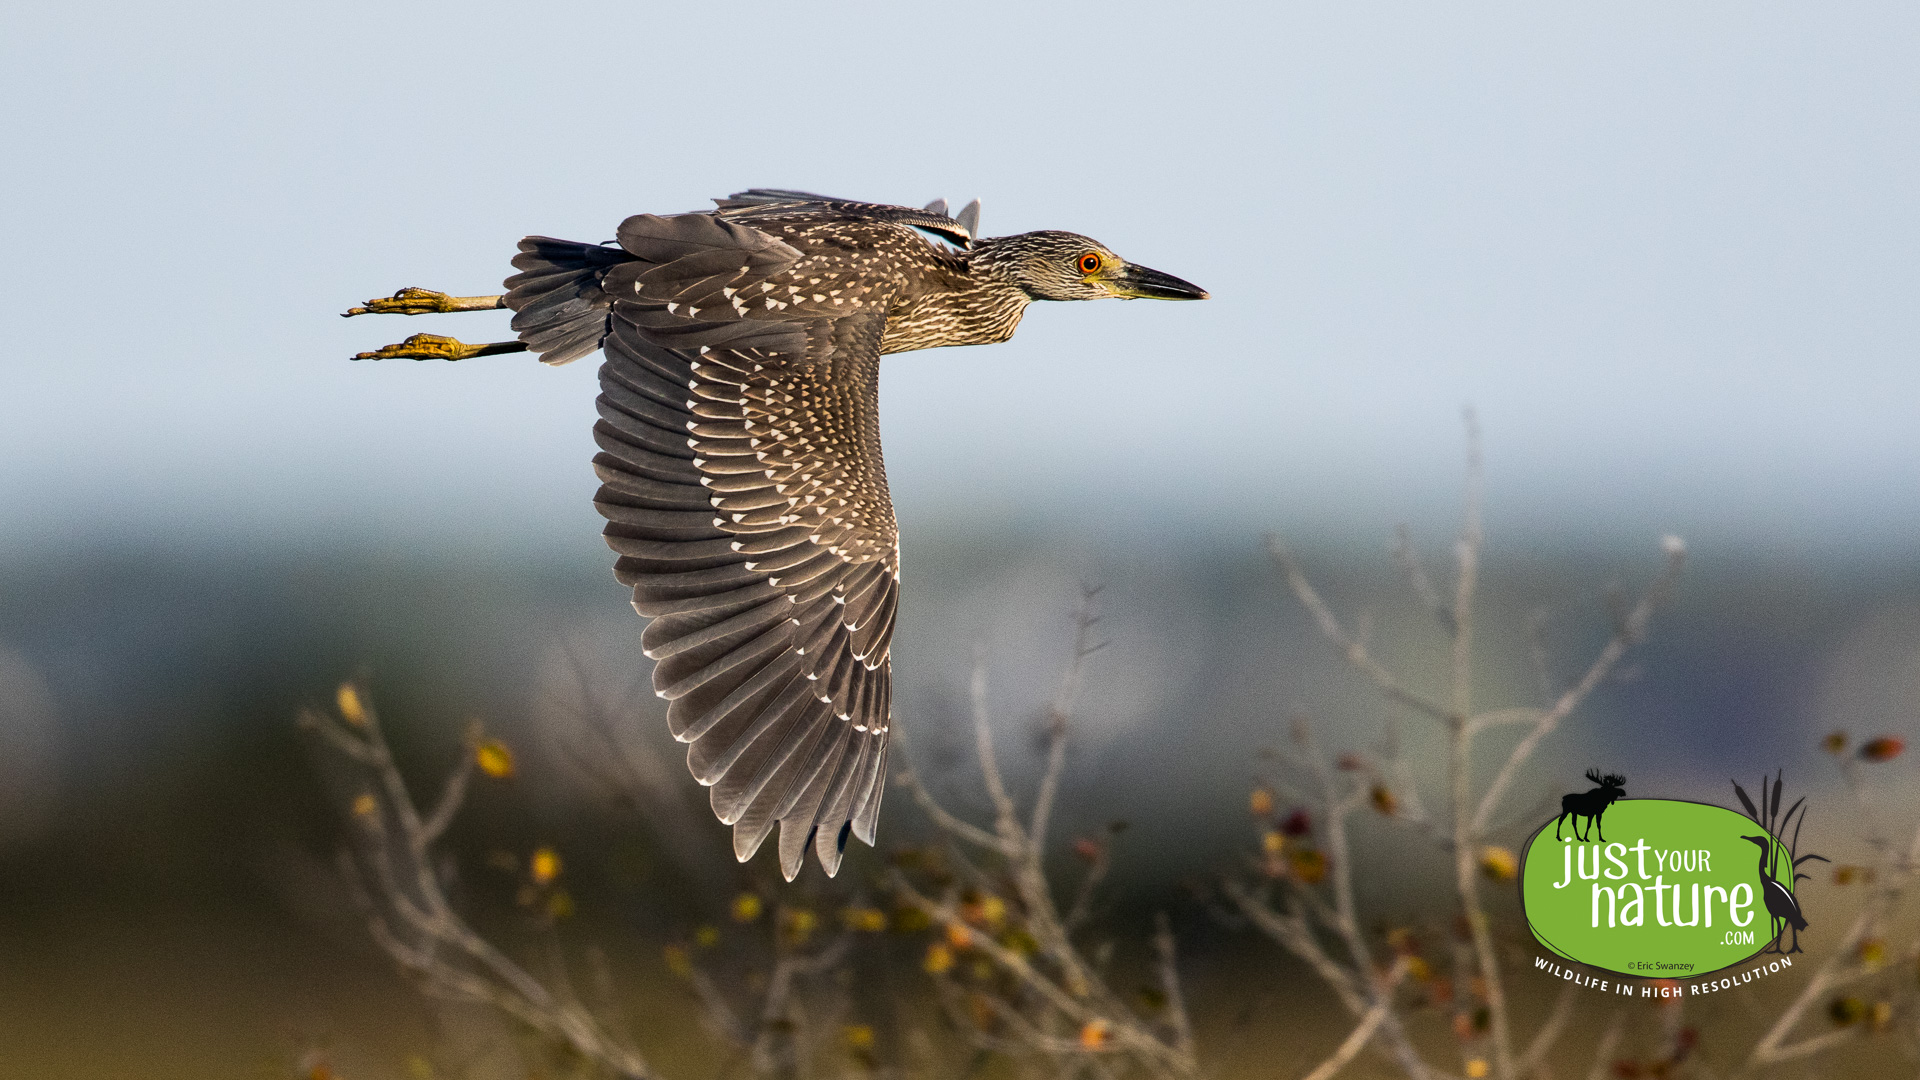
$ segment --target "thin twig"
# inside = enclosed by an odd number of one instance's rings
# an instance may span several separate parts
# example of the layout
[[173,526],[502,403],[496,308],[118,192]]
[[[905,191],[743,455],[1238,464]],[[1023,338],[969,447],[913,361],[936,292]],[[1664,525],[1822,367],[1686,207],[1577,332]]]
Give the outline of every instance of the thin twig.
[[1572,1017],[1577,998],[1577,988],[1571,983],[1566,983],[1561,989],[1552,1012],[1516,1064],[1516,1072],[1523,1077],[1529,1075],[1544,1062]]
[[1083,1026],[1099,1021],[1114,1041],[1137,1052],[1149,1060],[1182,1075],[1190,1074],[1195,1068],[1191,1057],[1176,1046],[1170,1046],[1138,1026],[1130,1017],[1111,1011],[1098,1011],[1041,974],[1021,953],[1007,948],[986,935],[975,932],[950,903],[937,902],[916,890],[898,870],[890,874],[895,893],[943,927],[954,928],[969,935],[970,946],[977,949],[999,967],[1011,974],[1056,1010]]
[[941,830],[991,851],[1007,855],[1007,847],[1004,839],[977,827],[941,807],[913,770],[907,767],[896,774],[895,781],[906,788],[916,802]]
[[[1804,987],[1752,1049],[1743,1068],[1748,1073],[1764,1066],[1815,1054],[1858,1035],[1855,1029],[1844,1028],[1789,1044],[1786,1040],[1810,1008],[1832,991],[1871,973],[1856,960],[1859,943],[1869,937],[1900,901],[1920,864],[1920,828],[1916,828],[1903,856],[1875,828],[1874,890],[1846,933]],[[1860,820],[1874,821],[1856,772],[1849,768],[1844,774],[1857,803]]]
[[1346,630],[1314,588],[1296,559],[1277,536],[1268,535],[1267,544],[1270,555],[1282,569],[1295,596],[1314,618],[1322,634],[1338,647],[1349,663],[1369,678],[1383,695],[1416,711],[1442,721],[1448,720],[1452,714],[1445,707],[1408,689],[1389,671],[1375,659],[1363,644]]
[[1063,927],[1070,933],[1091,916],[1093,900],[1099,886],[1108,873],[1111,863],[1111,857],[1106,844],[1098,844],[1096,852],[1076,892],[1075,898],[1063,920]]
[[1604,680],[1627,650],[1642,637],[1654,611],[1670,597],[1685,561],[1685,543],[1678,537],[1668,536],[1661,542],[1667,558],[1665,567],[1594,660],[1580,680],[1567,690],[1535,721],[1534,726],[1514,747],[1482,797],[1473,817],[1472,831],[1476,837],[1483,834],[1489,819],[1519,770],[1540,742]]
[[464,754],[447,779],[433,811],[423,822],[418,840],[422,845],[429,845],[438,840],[454,819],[463,804],[473,769],[474,758],[473,753]]
[[1376,995],[1376,1002],[1363,1016],[1350,1034],[1330,1056],[1305,1076],[1302,1080],[1329,1080],[1352,1060],[1366,1044],[1389,1015],[1392,989],[1398,985],[1406,970],[1406,959],[1401,957],[1383,980],[1386,992]]
[[[304,713],[300,726],[321,733],[328,743],[371,771],[381,794],[373,798],[370,814],[356,805],[352,813],[362,848],[361,861],[371,868],[378,885],[378,900],[366,886],[351,854],[343,853],[342,866],[375,943],[420,979],[424,990],[436,996],[490,1005],[624,1078],[644,1080],[655,1075],[637,1051],[614,1036],[564,988],[556,994],[471,929],[454,911],[433,868],[432,842],[457,812],[465,786],[451,779],[433,816],[424,822],[386,743],[376,713],[363,695],[362,735],[351,733],[320,713]],[[385,912],[398,916],[404,927],[397,929]],[[454,776],[467,769],[468,754]]]
[[1427,607],[1444,631],[1452,635],[1456,628],[1453,612],[1439,594],[1413,542],[1410,528],[1404,523],[1397,527],[1393,555],[1408,580],[1409,585],[1423,605]]
[[1626,1010],[1621,1008],[1614,1011],[1596,1047],[1593,1059],[1587,1075],[1587,1080],[1607,1080],[1612,1074],[1613,1057],[1621,1037],[1626,1016]]
[[1189,1059],[1194,1058],[1195,1050],[1190,1019],[1186,1009],[1177,967],[1176,944],[1166,912],[1157,912],[1155,918],[1155,935],[1154,942],[1162,994],[1165,999],[1169,1026],[1173,1032],[1175,1048]]

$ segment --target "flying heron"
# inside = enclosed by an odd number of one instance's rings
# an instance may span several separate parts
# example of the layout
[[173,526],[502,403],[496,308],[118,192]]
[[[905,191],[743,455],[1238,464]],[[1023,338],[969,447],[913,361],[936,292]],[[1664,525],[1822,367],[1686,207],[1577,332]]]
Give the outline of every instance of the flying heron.
[[1773,930],[1772,951],[1781,951],[1777,939],[1784,934],[1788,925],[1793,929],[1792,946],[1787,952],[1799,952],[1797,932],[1809,925],[1801,913],[1793,893],[1770,873],[1770,864],[1775,842],[1770,836],[1741,836],[1760,847],[1758,867],[1759,883],[1764,905],[1770,916]]
[[890,654],[900,580],[898,535],[881,456],[878,419],[878,367],[883,354],[1009,340],[1030,302],[1108,298],[1206,299],[1204,289],[1128,261],[1094,239],[1059,230],[977,239],[979,201],[950,217],[943,199],[921,209],[835,199],[801,192],[755,189],[718,200],[712,212],[627,217],[609,245],[526,237],[504,295],[460,297],[412,287],[345,313],[421,313],[510,308],[517,340],[477,345],[424,333],[356,358],[458,359],[526,350],[559,365],[601,349],[596,497],[619,579],[648,623],[641,639],[674,736],[689,745],[688,762],[744,863],[779,823],[779,860],[788,881],[798,875],[810,845],[827,874],[836,874],[849,835],[874,843],[891,723]]

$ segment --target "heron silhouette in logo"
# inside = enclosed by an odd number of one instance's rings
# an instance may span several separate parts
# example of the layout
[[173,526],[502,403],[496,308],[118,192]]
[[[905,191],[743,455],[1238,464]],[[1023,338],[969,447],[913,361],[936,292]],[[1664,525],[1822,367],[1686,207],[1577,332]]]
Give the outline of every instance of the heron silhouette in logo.
[[[1764,776],[1760,787],[1761,799],[1758,807],[1736,781],[1732,785],[1747,815],[1764,829],[1761,835],[1740,837],[1759,846],[1757,889],[1771,918],[1772,940],[1766,951],[1791,953],[1802,951],[1797,940],[1798,931],[1808,926],[1795,897],[1794,889],[1798,881],[1811,876],[1798,871],[1799,865],[1810,860],[1829,861],[1823,856],[1811,853],[1802,856],[1797,853],[1798,832],[1805,819],[1805,797],[1796,801],[1783,816],[1779,812],[1783,785],[1779,771],[1770,787]],[[1773,873],[1777,860],[1786,857],[1793,872],[1792,885],[1782,883]],[[1794,826],[1791,845],[1778,838],[1797,811],[1801,816]],[[1789,927],[1793,930],[1791,948],[1782,950],[1779,941]]]
[[1598,786],[1584,793],[1566,794],[1562,800],[1562,812],[1555,822],[1556,840],[1561,839],[1560,832],[1561,823],[1572,817],[1576,839],[1584,843],[1590,838],[1580,832],[1581,819],[1587,820],[1589,834],[1598,833],[1598,841],[1605,844],[1602,819],[1607,808],[1624,796],[1625,777],[1620,774],[1601,775],[1597,769],[1589,769],[1584,776]]
[[[1754,843],[1760,847],[1758,866],[1759,883],[1758,887],[1771,920],[1772,943],[1767,951],[1802,952],[1797,942],[1797,932],[1808,925],[1792,892],[1772,875],[1770,864],[1774,855],[1775,842],[1771,836],[1746,836],[1741,838]],[[1789,926],[1793,929],[1792,948],[1781,950],[1779,940]],[[1798,873],[1795,878],[1808,876]]]

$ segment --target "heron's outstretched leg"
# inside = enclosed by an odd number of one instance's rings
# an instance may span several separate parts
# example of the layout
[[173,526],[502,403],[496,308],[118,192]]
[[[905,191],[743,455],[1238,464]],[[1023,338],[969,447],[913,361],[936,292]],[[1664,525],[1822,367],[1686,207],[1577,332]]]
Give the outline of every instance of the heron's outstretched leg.
[[435,291],[408,286],[389,296],[367,300],[364,307],[354,307],[343,313],[343,317],[370,314],[398,314],[411,315],[497,309],[506,307],[504,295],[458,297]]
[[454,361],[481,356],[527,351],[527,345],[519,340],[479,344],[468,344],[449,337],[427,334],[417,334],[396,345],[389,345],[375,351],[358,353],[352,359],[371,359],[408,358],[417,360],[438,359]]

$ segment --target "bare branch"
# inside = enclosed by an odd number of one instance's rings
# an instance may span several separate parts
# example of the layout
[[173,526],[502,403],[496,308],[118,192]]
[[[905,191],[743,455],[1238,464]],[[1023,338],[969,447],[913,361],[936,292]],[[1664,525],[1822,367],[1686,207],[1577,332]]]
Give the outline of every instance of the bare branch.
[[1328,1058],[1306,1075],[1302,1080],[1329,1080],[1350,1062],[1366,1044],[1389,1015],[1392,1001],[1391,993],[1405,974],[1407,965],[1404,956],[1396,962],[1383,981],[1386,985],[1381,993],[1376,994],[1376,1002],[1362,1017],[1351,1033]]
[[439,839],[457,815],[463,803],[473,768],[474,757],[470,752],[463,755],[460,762],[449,776],[443,787],[441,796],[432,812],[422,824],[419,840],[422,845],[429,845]]
[[994,808],[998,833],[1011,852],[1024,846],[1025,839],[1019,823],[1017,809],[1005,786],[993,747],[991,726],[986,701],[986,671],[984,655],[977,655],[970,685],[970,701],[976,740],[976,751],[985,785]]
[[913,770],[909,767],[896,774],[895,780],[909,791],[917,804],[941,830],[981,847],[1004,855],[1008,853],[1004,839],[977,827],[941,807]]
[[1299,915],[1286,916],[1279,913],[1240,882],[1228,878],[1223,887],[1225,893],[1245,917],[1270,938],[1307,963],[1353,1015],[1362,1015],[1368,1007],[1355,986],[1353,976],[1327,953]]
[[351,760],[372,766],[377,760],[376,751],[367,742],[352,734],[326,714],[310,709],[300,712],[296,722],[299,728],[314,732],[326,739],[333,747]]
[[1612,1074],[1613,1057],[1621,1037],[1627,1011],[1623,1008],[1615,1010],[1597,1045],[1592,1062],[1587,1075],[1587,1080],[1607,1080]]
[[1109,871],[1111,864],[1111,857],[1106,845],[1101,843],[1080,883],[1074,900],[1063,921],[1063,927],[1069,934],[1090,916],[1094,895]]
[[[897,869],[890,876],[895,892],[938,924],[969,934],[970,946],[989,958],[994,964],[1013,975],[1047,1004],[1080,1026],[1099,1022],[1115,1043],[1134,1051],[1151,1063],[1183,1076],[1191,1074],[1196,1066],[1190,1054],[1164,1042],[1140,1026],[1130,1015],[1115,1009],[1097,1010],[1040,973],[1024,956],[979,933],[975,932],[949,903],[936,902],[917,891]],[[1090,997],[1105,997],[1089,984]]]
[[1451,636],[1457,630],[1453,612],[1441,597],[1413,543],[1411,531],[1406,524],[1397,526],[1393,555],[1408,580],[1408,584],[1423,605],[1427,607],[1443,630]]
[[1099,591],[1098,587],[1083,587],[1080,606],[1075,615],[1076,629],[1073,658],[1063,678],[1048,714],[1048,749],[1046,762],[1031,814],[1028,836],[1034,858],[1039,858],[1043,849],[1065,759],[1066,734],[1080,694],[1087,660],[1105,644],[1093,642],[1093,630],[1099,620],[1094,610],[1094,601]]
[[[352,736],[326,718],[308,712],[301,723],[371,771],[384,796],[373,803],[373,813],[353,810],[364,863],[373,870],[378,893],[369,891],[351,856],[343,852],[342,866],[375,943],[420,979],[423,990],[438,996],[490,1005],[624,1078],[647,1080],[654,1075],[639,1052],[615,1037],[565,990],[556,994],[472,930],[453,910],[432,867],[431,845],[460,805],[467,757],[449,782],[440,803],[447,820],[436,811],[431,824],[423,822],[402,775],[395,766],[373,708],[364,707],[364,738]],[[383,812],[398,825],[397,833],[384,827]],[[404,924],[398,930],[386,913],[391,912]]]
[[1484,475],[1479,425],[1476,413],[1470,408],[1463,413],[1467,444],[1466,489],[1462,529],[1456,544],[1456,584],[1452,612],[1454,623],[1452,650],[1452,716],[1465,717],[1471,713],[1472,668],[1475,625],[1475,604],[1481,552],[1484,541],[1483,517]]
[[1382,694],[1392,700],[1438,720],[1447,721],[1453,716],[1446,708],[1404,687],[1397,678],[1376,660],[1362,643],[1347,631],[1311,584],[1298,562],[1277,536],[1269,535],[1267,541],[1269,553],[1282,569],[1295,596],[1314,618],[1323,635],[1337,647],[1350,664],[1371,680]]
[[1156,928],[1154,942],[1158,965],[1158,973],[1162,993],[1165,998],[1169,1025],[1173,1032],[1175,1048],[1189,1059],[1194,1057],[1195,1051],[1190,1020],[1186,1008],[1177,968],[1176,944],[1166,912],[1157,912],[1155,919]]
[[1544,1062],[1572,1017],[1577,998],[1577,989],[1571,982],[1562,986],[1553,1010],[1515,1066],[1517,1073],[1522,1076],[1529,1075]]
[[1647,590],[1578,682],[1568,689],[1535,721],[1534,726],[1514,747],[1482,797],[1472,819],[1470,840],[1483,835],[1489,819],[1519,770],[1540,742],[1604,680],[1627,650],[1642,637],[1654,611],[1670,597],[1685,561],[1685,544],[1678,537],[1668,536],[1662,542],[1668,561],[1661,574]]
[[1469,717],[1465,730],[1471,735],[1476,735],[1484,731],[1498,727],[1533,723],[1537,724],[1544,714],[1544,710],[1530,707],[1514,707],[1492,710]]

